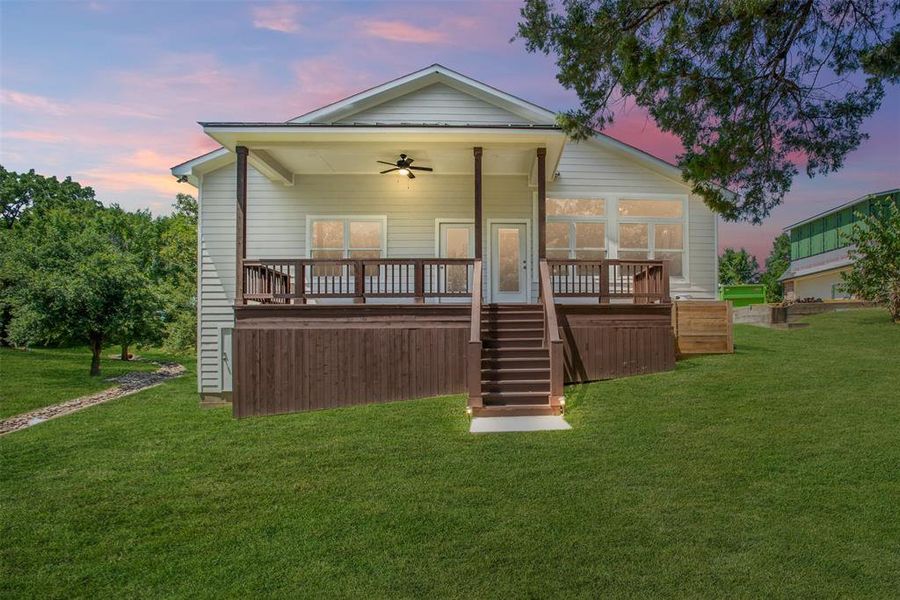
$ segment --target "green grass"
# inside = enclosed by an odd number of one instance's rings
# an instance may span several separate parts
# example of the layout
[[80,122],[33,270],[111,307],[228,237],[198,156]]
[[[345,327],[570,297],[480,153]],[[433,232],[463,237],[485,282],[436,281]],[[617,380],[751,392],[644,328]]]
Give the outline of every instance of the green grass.
[[[135,371],[154,371],[157,367],[151,363],[142,361],[126,362],[107,358],[120,352],[118,347],[105,348],[101,362],[101,377],[90,377],[89,372],[91,361],[90,349],[85,348],[31,349],[25,351],[8,348],[0,348],[0,419],[107,389],[117,384],[106,379]],[[135,352],[142,358],[161,358],[160,353],[151,351]]]
[[890,324],[886,312],[868,310],[812,316],[809,329],[786,331],[737,326],[737,354],[681,361],[674,372],[586,385],[568,390],[568,415],[573,431],[475,436],[468,434],[461,396],[235,421],[226,410],[199,410],[193,376],[0,438],[1,589],[4,596],[53,597],[540,597],[896,597],[900,562],[900,360],[900,327]]

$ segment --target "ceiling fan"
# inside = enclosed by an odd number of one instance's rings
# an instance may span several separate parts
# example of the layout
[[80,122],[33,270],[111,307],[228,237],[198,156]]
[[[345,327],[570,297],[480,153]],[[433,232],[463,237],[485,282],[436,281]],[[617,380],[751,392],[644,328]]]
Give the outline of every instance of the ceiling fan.
[[404,175],[413,180],[415,177],[413,170],[432,172],[434,169],[427,167],[423,167],[411,166],[415,159],[410,158],[405,154],[400,154],[400,158],[394,163],[382,161],[375,161],[378,163],[392,166],[392,168],[382,171],[379,173],[384,174],[396,171],[400,176]]

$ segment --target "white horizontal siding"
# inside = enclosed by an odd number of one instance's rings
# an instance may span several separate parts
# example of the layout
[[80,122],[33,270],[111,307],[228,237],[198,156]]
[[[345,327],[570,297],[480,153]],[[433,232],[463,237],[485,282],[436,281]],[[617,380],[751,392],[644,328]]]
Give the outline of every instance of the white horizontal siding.
[[526,119],[483,100],[442,83],[437,83],[343,118],[336,122],[344,124],[361,123],[377,123],[394,124],[407,123],[463,125],[468,124],[488,125],[495,124],[521,124],[531,122]]

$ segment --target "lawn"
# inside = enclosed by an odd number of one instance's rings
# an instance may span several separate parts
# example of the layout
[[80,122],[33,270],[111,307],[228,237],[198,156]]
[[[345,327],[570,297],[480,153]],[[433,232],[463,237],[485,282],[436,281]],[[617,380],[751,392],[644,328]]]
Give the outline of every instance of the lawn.
[[580,386],[567,391],[571,431],[477,436],[468,434],[462,396],[235,421],[226,410],[199,410],[193,376],[0,438],[1,592],[6,597],[259,597],[781,597],[896,597],[900,572],[900,360],[900,327],[890,324],[886,312],[869,310],[812,316],[810,329],[784,331],[737,326],[735,355],[702,357],[680,362],[674,372]]
[[[30,349],[26,351],[0,347],[0,419],[103,390],[117,385],[106,379],[135,371],[154,371],[157,367],[151,363],[142,361],[126,362],[107,358],[120,350],[117,346],[105,349],[101,363],[102,376],[93,378],[89,374],[91,359],[90,351],[86,348]],[[141,357],[158,358],[160,354],[140,351]]]

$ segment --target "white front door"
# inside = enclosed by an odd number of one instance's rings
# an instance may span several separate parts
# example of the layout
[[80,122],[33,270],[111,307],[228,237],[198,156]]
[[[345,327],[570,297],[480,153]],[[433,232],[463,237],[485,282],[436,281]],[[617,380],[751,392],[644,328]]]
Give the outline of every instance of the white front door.
[[[474,224],[466,222],[440,222],[439,227],[439,258],[472,258],[474,254]],[[464,265],[443,266],[437,280],[447,287],[447,291],[458,291],[469,290],[471,283],[471,279],[468,268]],[[441,302],[457,300],[466,302],[469,298],[440,298]]]
[[491,301],[497,303],[506,303],[527,302],[528,268],[527,237],[527,226],[523,223],[491,223]]

